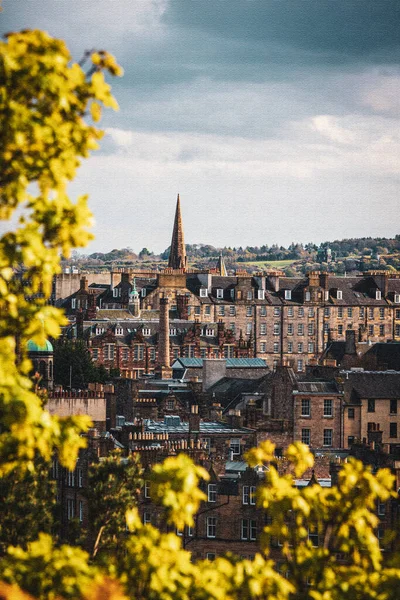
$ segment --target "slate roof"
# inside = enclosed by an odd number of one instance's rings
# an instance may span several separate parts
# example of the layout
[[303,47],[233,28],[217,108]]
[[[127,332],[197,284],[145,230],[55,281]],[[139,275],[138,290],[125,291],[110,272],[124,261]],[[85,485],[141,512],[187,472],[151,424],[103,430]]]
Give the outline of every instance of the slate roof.
[[[337,385],[335,381],[298,381],[297,386],[297,393],[318,394],[338,394],[339,390]],[[296,393],[296,390],[293,392]]]
[[[167,418],[167,422],[154,421],[149,419],[144,421],[145,431],[147,432],[160,433],[189,433],[189,423],[180,421],[179,416],[176,419],[176,424],[172,424]],[[234,427],[222,422],[206,422],[200,421],[200,433],[205,435],[228,434],[249,434],[254,432],[253,429],[241,427]]]
[[400,372],[378,371],[364,371],[360,372],[350,371],[340,371],[343,382],[346,402],[359,402],[363,399],[379,399],[400,398]]
[[[268,368],[265,360],[260,358],[226,358],[226,364],[227,368]],[[187,368],[203,368],[203,359],[199,358],[178,358],[171,367],[179,368],[179,362],[182,367]]]
[[372,346],[364,355],[367,360],[369,356],[375,356],[377,364],[381,369],[383,365],[387,369],[400,371],[400,342],[392,342],[388,343],[377,343]]

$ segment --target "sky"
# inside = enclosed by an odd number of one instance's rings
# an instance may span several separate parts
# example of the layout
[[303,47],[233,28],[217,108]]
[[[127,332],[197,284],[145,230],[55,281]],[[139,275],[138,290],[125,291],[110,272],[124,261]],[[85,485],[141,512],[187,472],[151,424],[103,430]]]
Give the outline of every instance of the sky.
[[75,60],[79,60],[87,48],[105,49],[113,53],[126,71],[123,78],[110,81],[120,108],[119,112],[105,111],[101,124],[106,132],[99,150],[83,163],[69,191],[72,197],[88,192],[89,204],[95,216],[95,240],[84,252],[104,252],[128,246],[138,253],[144,246],[158,253],[170,245],[177,192],[180,196],[186,243],[233,247],[315,242],[361,236],[392,236],[399,234],[400,142],[400,1],[392,0],[3,0],[0,16],[0,33],[38,27],[65,40]]

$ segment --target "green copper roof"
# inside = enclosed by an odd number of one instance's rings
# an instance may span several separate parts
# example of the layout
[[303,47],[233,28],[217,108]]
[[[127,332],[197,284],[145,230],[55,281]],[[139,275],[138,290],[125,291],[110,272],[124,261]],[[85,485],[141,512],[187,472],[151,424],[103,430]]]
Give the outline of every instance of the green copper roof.
[[53,352],[53,346],[50,341],[46,340],[45,344],[43,345],[39,345],[35,342],[33,340],[29,340],[27,344],[27,348],[28,352]]

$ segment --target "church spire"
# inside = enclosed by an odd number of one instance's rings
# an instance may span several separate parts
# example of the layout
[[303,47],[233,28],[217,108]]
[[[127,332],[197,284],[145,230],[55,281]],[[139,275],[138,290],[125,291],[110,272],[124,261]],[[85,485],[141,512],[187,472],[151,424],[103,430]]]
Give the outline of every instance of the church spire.
[[182,269],[186,270],[187,266],[187,260],[184,240],[183,227],[180,206],[180,198],[178,193],[177,200],[176,209],[172,239],[168,267],[174,269]]

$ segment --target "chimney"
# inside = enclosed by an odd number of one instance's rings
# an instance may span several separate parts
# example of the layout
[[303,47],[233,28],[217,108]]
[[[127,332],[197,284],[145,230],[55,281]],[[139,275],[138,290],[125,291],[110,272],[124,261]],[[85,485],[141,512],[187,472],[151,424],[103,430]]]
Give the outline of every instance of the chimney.
[[189,415],[189,432],[199,432],[200,430],[200,416],[198,413],[198,405],[192,405],[191,407],[191,411]]
[[83,339],[84,327],[83,328],[84,318],[84,314],[82,309],[78,309],[76,313],[76,318],[77,338],[79,339]]
[[311,271],[307,273],[308,282],[308,286],[311,287],[319,287],[320,283],[320,272],[318,271]]
[[319,276],[320,281],[320,285],[324,290],[328,290],[329,288],[329,273],[327,272],[322,272],[324,273],[320,273],[320,278]]
[[94,320],[96,317],[96,297],[93,293],[88,296],[88,307],[86,313],[86,318],[89,320]]
[[169,299],[163,296],[160,300],[159,332],[158,364],[162,367],[170,368],[170,355],[169,332]]
[[339,459],[334,462],[330,462],[329,470],[331,478],[331,486],[337,486],[338,484],[338,475],[341,468],[340,459]]
[[268,274],[267,279],[271,285],[272,288],[274,292],[279,292],[280,286],[280,275],[277,273],[272,272]]
[[186,320],[188,320],[188,312],[189,296],[181,294],[177,296],[177,308],[179,319]]
[[218,338],[218,344],[219,346],[223,344],[225,339],[225,323],[220,319],[217,326],[218,330],[217,332]]
[[83,291],[88,291],[88,281],[86,277],[82,277],[80,280],[80,290]]
[[356,331],[352,329],[347,329],[346,331],[345,342],[345,354],[348,355],[355,355],[356,353]]

